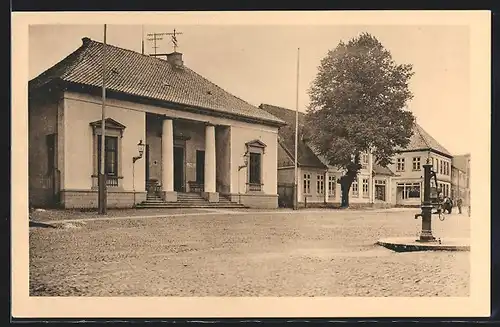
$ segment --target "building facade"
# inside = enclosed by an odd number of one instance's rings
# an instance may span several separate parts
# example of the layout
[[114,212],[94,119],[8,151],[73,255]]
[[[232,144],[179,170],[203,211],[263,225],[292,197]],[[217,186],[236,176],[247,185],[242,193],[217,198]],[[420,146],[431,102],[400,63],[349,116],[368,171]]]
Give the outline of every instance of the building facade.
[[466,154],[464,155],[458,155],[453,157],[452,164],[452,197],[456,200],[459,196],[465,205],[470,205],[470,154]]
[[[409,206],[416,206],[420,205],[423,199],[423,176],[424,172],[423,165],[428,162],[432,165],[433,169],[436,173],[437,187],[444,196],[451,196],[451,189],[452,155],[418,124],[414,124],[413,133],[410,139],[409,145],[404,149],[399,151],[394,157],[390,166],[391,170],[397,174],[393,177],[392,190],[393,197],[391,201],[396,205]],[[430,186],[435,186],[435,182],[432,178]]]
[[[350,188],[349,203],[356,205],[377,204],[399,206],[420,206],[423,199],[423,166],[428,160],[436,174],[438,187],[445,196],[452,196],[452,155],[419,125],[415,124],[413,128],[413,133],[406,148],[398,150],[396,155],[392,159],[392,164],[385,167],[375,164],[375,158],[369,153],[362,153],[361,158],[362,167]],[[332,203],[339,204],[341,200],[341,187],[337,181],[345,172],[335,167],[331,166],[308,145],[306,140],[300,138],[298,149],[298,164],[299,168],[298,189],[298,195],[299,203],[307,202],[312,203]],[[294,177],[294,141],[295,111],[288,109],[267,104],[260,104],[261,108],[286,122],[287,126],[280,128],[280,144],[278,168],[278,180],[280,184],[293,185]],[[299,135],[302,135],[304,117],[304,113],[299,113]],[[432,187],[436,181],[432,180]]]
[[[338,182],[344,172],[336,167],[329,165],[327,161],[319,155],[314,150],[303,137],[304,119],[304,114],[299,111],[299,135],[297,151],[298,161],[297,197],[299,206],[329,204],[338,206],[341,202],[341,187]],[[288,124],[279,128],[278,173],[278,188],[280,196],[288,206],[292,205],[294,180],[295,146],[295,111],[285,108],[261,103],[260,108],[279,118]],[[390,204],[391,194],[391,177],[393,173],[387,168],[382,167],[374,163],[373,157],[370,153],[366,153],[361,156],[362,166],[350,189],[349,202],[353,205]]]
[[[101,150],[102,76],[103,44],[84,37],[82,46],[60,62],[31,81],[29,87],[29,180],[30,202],[35,206],[60,206],[66,208],[97,208],[97,178],[100,171],[100,157],[104,153],[109,207],[132,207],[145,201],[148,193],[158,194],[165,203],[177,202],[179,194],[190,192],[201,194],[207,202],[219,202],[221,197],[252,207],[274,208],[278,206],[277,183],[278,128],[284,124],[280,119],[230,94],[194,72],[184,65],[181,54],[176,52],[169,54],[166,60],[148,56],[106,44],[107,71],[106,80],[106,99],[105,148]],[[146,144],[142,156],[138,144]]]

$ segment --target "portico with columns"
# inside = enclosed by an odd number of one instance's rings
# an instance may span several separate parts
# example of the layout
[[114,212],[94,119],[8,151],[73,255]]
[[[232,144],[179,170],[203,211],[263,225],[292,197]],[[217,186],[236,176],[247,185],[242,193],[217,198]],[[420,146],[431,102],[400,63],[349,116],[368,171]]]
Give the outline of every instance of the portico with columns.
[[147,152],[145,160],[146,170],[145,182],[149,193],[155,190],[160,192],[162,199],[166,202],[177,202],[177,193],[199,193],[210,202],[218,202],[220,189],[231,192],[231,183],[226,183],[232,179],[230,170],[217,170],[218,163],[223,166],[229,164],[230,152],[230,147],[216,148],[216,137],[222,138],[218,144],[230,142],[229,125],[216,125],[207,121],[186,119],[169,116],[146,113],[146,136]]

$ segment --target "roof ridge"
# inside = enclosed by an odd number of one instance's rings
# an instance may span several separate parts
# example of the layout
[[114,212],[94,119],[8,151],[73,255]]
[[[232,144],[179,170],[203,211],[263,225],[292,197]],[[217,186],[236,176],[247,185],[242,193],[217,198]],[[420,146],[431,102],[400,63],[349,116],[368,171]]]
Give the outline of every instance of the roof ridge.
[[[223,88],[195,71],[184,64],[183,68],[189,71],[206,82],[210,84],[221,91],[250,106],[256,109],[263,110],[258,107],[253,105]],[[136,51],[130,49],[124,48],[111,44],[106,43],[106,46],[112,47],[116,49],[122,50],[138,55],[148,58],[153,59],[163,64],[168,64],[168,62],[162,59],[148,55],[140,53]],[[104,43],[89,38],[90,42],[92,42],[103,45]],[[275,117],[281,121],[283,120],[277,117]],[[270,118],[264,120],[272,120]]]
[[74,52],[81,50],[80,51],[75,59],[71,64],[70,67],[60,76],[66,76],[70,75],[77,66],[77,64],[81,62],[85,56],[85,54],[89,51],[90,45],[90,44],[86,43],[88,44],[83,44],[76,50]]
[[[133,53],[133,54],[138,55],[152,59],[162,62],[164,62],[166,61],[162,59],[157,57],[145,54],[143,54],[133,50],[117,46],[113,44],[107,43],[106,42],[106,46],[112,47],[116,49],[122,50]],[[89,41],[95,43],[102,45],[104,45],[104,43],[99,41],[88,38]]]
[[[433,149],[433,146],[428,143],[428,141],[427,137],[431,140],[429,141],[435,142],[437,146],[441,147],[441,148],[447,152],[448,152],[448,154],[452,156],[451,152],[447,149],[437,140],[420,125],[421,124],[415,123],[418,127],[417,129],[418,131],[428,148]],[[435,149],[436,150],[441,151],[441,149]]]
[[73,69],[76,65],[75,65],[82,57],[82,55],[89,47],[83,44],[77,48],[62,59],[29,81],[29,83],[35,83],[35,81],[39,80],[48,75],[50,79],[59,78],[67,72],[67,70],[62,73],[50,78],[51,72],[57,72],[58,67],[72,66],[67,69],[69,70]]
[[423,128],[417,123],[415,123],[416,126],[416,130],[417,132],[420,136],[424,143],[428,148],[432,148],[430,144],[427,141],[426,137],[423,135],[422,134]]
[[[288,148],[285,143],[279,135],[278,136],[278,141],[279,145],[281,145],[284,150],[293,161],[295,161],[295,157],[292,153]],[[301,165],[300,164],[300,163],[297,157],[297,166]]]
[[[287,111],[296,112],[297,110],[275,105],[265,103],[261,103],[261,105],[273,107],[280,109],[287,110]],[[307,114],[299,110],[299,114],[305,115]]]

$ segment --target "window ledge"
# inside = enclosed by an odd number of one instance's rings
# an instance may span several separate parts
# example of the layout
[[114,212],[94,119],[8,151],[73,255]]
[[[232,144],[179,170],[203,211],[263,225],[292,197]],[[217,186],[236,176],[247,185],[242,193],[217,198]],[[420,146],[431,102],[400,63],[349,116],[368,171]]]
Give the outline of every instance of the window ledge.
[[[106,175],[107,178],[112,177],[110,178],[118,179],[122,179],[125,177],[121,176],[114,176]],[[91,177],[93,178],[97,178],[100,176],[96,174],[92,174]]]

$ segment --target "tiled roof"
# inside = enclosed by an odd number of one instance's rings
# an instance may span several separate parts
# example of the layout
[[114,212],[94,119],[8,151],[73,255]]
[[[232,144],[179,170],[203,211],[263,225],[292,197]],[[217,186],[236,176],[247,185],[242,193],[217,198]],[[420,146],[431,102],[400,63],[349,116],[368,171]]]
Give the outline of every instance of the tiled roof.
[[[287,149],[293,159],[294,154],[295,118],[296,112],[297,111],[281,107],[267,104],[261,104],[259,107],[286,122],[287,125],[279,128],[280,141]],[[310,166],[320,167],[322,168],[328,166],[325,159],[320,155],[316,153],[311,145],[308,145],[304,142],[299,141],[298,152],[299,160],[299,164]],[[389,168],[374,164],[373,167],[373,172],[378,175],[395,175]],[[304,125],[305,114],[300,111],[298,116],[299,126],[299,137]]]
[[[286,122],[287,125],[279,128],[279,141],[281,146],[285,149],[292,159],[294,159],[295,151],[295,119],[296,111],[281,107],[279,107],[267,104],[262,104],[258,107]],[[300,136],[304,121],[304,113],[299,112],[299,136],[297,152],[298,154],[298,165],[311,167],[326,168],[326,166],[314,152],[305,142],[301,140]]]
[[[183,68],[176,68],[165,60],[157,58],[107,44],[106,49],[107,67],[109,74],[106,81],[106,86],[109,90],[139,97],[190,106],[221,114],[226,114],[253,119],[274,125],[283,125],[282,121],[267,112],[256,107],[229,93],[206,79],[184,65]],[[102,87],[102,59],[103,43],[83,38],[83,45],[61,61],[29,82],[30,90],[56,80],[94,87]]]
[[373,173],[376,175],[388,175],[390,176],[395,175],[388,167],[384,167],[377,164],[374,164],[373,167]]
[[400,149],[400,151],[407,151],[422,150],[431,149],[439,152],[443,154],[452,157],[451,153],[445,148],[436,140],[419,125],[415,122],[413,129],[413,134],[411,138],[410,137],[410,142],[408,146],[404,149]]

